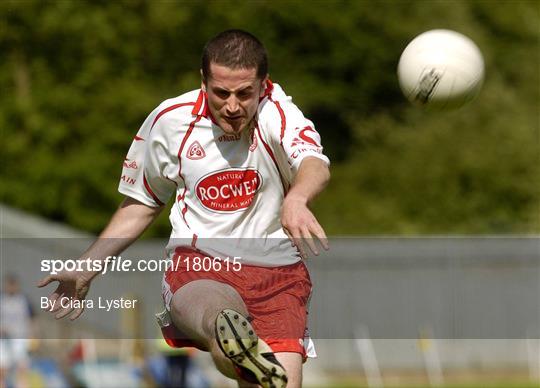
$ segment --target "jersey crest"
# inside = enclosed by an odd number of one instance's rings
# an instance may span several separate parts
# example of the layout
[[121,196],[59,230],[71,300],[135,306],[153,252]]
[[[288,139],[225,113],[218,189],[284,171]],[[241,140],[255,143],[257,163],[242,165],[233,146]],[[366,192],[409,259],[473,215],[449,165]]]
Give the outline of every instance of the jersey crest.
[[206,155],[204,150],[198,141],[194,141],[190,146],[187,151],[187,158],[194,160],[203,159]]

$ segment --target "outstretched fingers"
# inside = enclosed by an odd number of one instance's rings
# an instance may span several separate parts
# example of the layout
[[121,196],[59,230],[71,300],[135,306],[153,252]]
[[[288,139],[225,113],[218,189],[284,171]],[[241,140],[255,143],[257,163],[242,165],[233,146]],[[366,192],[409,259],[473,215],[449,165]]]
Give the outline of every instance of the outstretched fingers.
[[64,294],[60,290],[60,285],[53,293],[49,295],[49,305],[52,306],[49,311],[53,313],[58,311],[60,308],[60,299]]
[[307,227],[303,227],[302,230],[302,237],[312,253],[316,256],[320,254],[312,237],[312,232],[311,228]]
[[[47,310],[54,313],[60,309],[60,303],[57,303],[60,297],[64,294],[61,287],[60,283],[55,290],[55,291],[51,293],[48,297],[48,306],[51,306]],[[41,279],[36,286],[41,288],[55,281],[59,281],[56,275],[49,275]]]
[[84,311],[84,305],[85,304],[81,303],[81,307],[74,309],[74,312],[70,318],[71,321],[73,321],[80,317],[80,316]]
[[54,275],[49,275],[45,277],[38,282],[37,287],[41,288],[47,285],[52,282],[57,280],[56,276]]
[[85,308],[84,297],[67,297],[64,303],[58,303],[58,307],[57,305],[52,312],[59,312],[55,316],[56,319],[61,319],[70,315],[70,320],[75,320],[83,313]]
[[317,221],[313,220],[307,227],[303,228],[303,237],[312,253],[317,256],[320,254],[319,250],[317,246],[318,244],[325,250],[329,250],[329,245],[327,237],[323,229]]
[[65,317],[71,313],[74,309],[72,306],[73,306],[73,300],[69,300],[71,301],[67,304],[69,305],[65,307],[57,314],[55,316],[56,319],[61,319]]
[[323,228],[322,227],[315,219],[310,227],[310,231],[313,236],[315,236],[324,250],[329,250],[329,243],[326,235]]
[[57,274],[53,275],[49,275],[42,279],[37,285],[39,287],[43,287],[54,281],[58,281],[59,283],[57,287],[48,297],[49,300],[47,310],[48,311],[54,314],[56,319],[61,319],[70,315],[70,319],[73,320],[77,319],[84,311],[84,300],[89,287],[85,285],[80,286],[79,282],[63,275]]
[[283,229],[291,241],[291,245],[297,248],[302,258],[305,259],[308,257],[307,248],[317,257],[321,252],[317,246],[318,244],[325,250],[329,250],[329,245],[327,237],[323,229],[317,221],[313,220],[310,224],[303,226],[289,229],[285,227]]
[[304,260],[306,257],[305,251],[302,242],[302,237],[300,233],[299,234],[299,229],[294,229],[294,231],[291,231],[285,227],[283,227],[283,229],[287,235],[293,247],[296,247],[300,255]]

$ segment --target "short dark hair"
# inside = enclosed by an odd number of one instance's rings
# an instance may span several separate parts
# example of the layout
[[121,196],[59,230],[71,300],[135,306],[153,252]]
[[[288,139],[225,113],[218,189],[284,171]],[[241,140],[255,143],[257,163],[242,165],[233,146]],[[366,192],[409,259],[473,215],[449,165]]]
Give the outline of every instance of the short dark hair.
[[245,69],[256,68],[257,78],[264,79],[268,72],[268,62],[266,49],[260,41],[254,36],[246,31],[235,29],[230,29],[222,32],[207,42],[203,50],[202,59],[202,74],[205,81],[211,76],[210,71],[210,64],[215,63],[233,69]]

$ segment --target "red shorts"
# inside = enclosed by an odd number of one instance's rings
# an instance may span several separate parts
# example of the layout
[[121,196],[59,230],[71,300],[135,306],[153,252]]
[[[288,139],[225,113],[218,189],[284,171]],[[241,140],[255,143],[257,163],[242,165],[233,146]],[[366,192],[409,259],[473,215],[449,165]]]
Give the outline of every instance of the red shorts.
[[[207,255],[199,251],[176,250],[173,261],[173,265],[165,274],[163,280],[163,297],[168,310],[171,297],[179,288],[194,280],[209,279],[230,285],[239,293],[247,307],[253,327],[260,338],[267,342],[274,352],[293,352],[300,353],[305,358],[304,340],[307,324],[307,306],[312,286],[307,268],[302,261],[289,265],[277,267],[261,267],[242,264],[240,271],[230,263],[228,270],[224,264],[221,271],[203,270],[195,271],[192,259],[196,257],[203,258]],[[205,350],[173,327],[162,330],[168,344],[174,347],[183,347],[190,346]]]

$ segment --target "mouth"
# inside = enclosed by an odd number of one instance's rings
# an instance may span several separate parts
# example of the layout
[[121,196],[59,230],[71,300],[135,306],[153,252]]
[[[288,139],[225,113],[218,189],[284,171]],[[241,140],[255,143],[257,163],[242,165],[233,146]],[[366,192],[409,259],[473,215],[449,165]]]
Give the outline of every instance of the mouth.
[[240,120],[243,117],[241,116],[235,116],[231,117],[225,116],[225,120],[230,121],[234,121],[232,122]]

